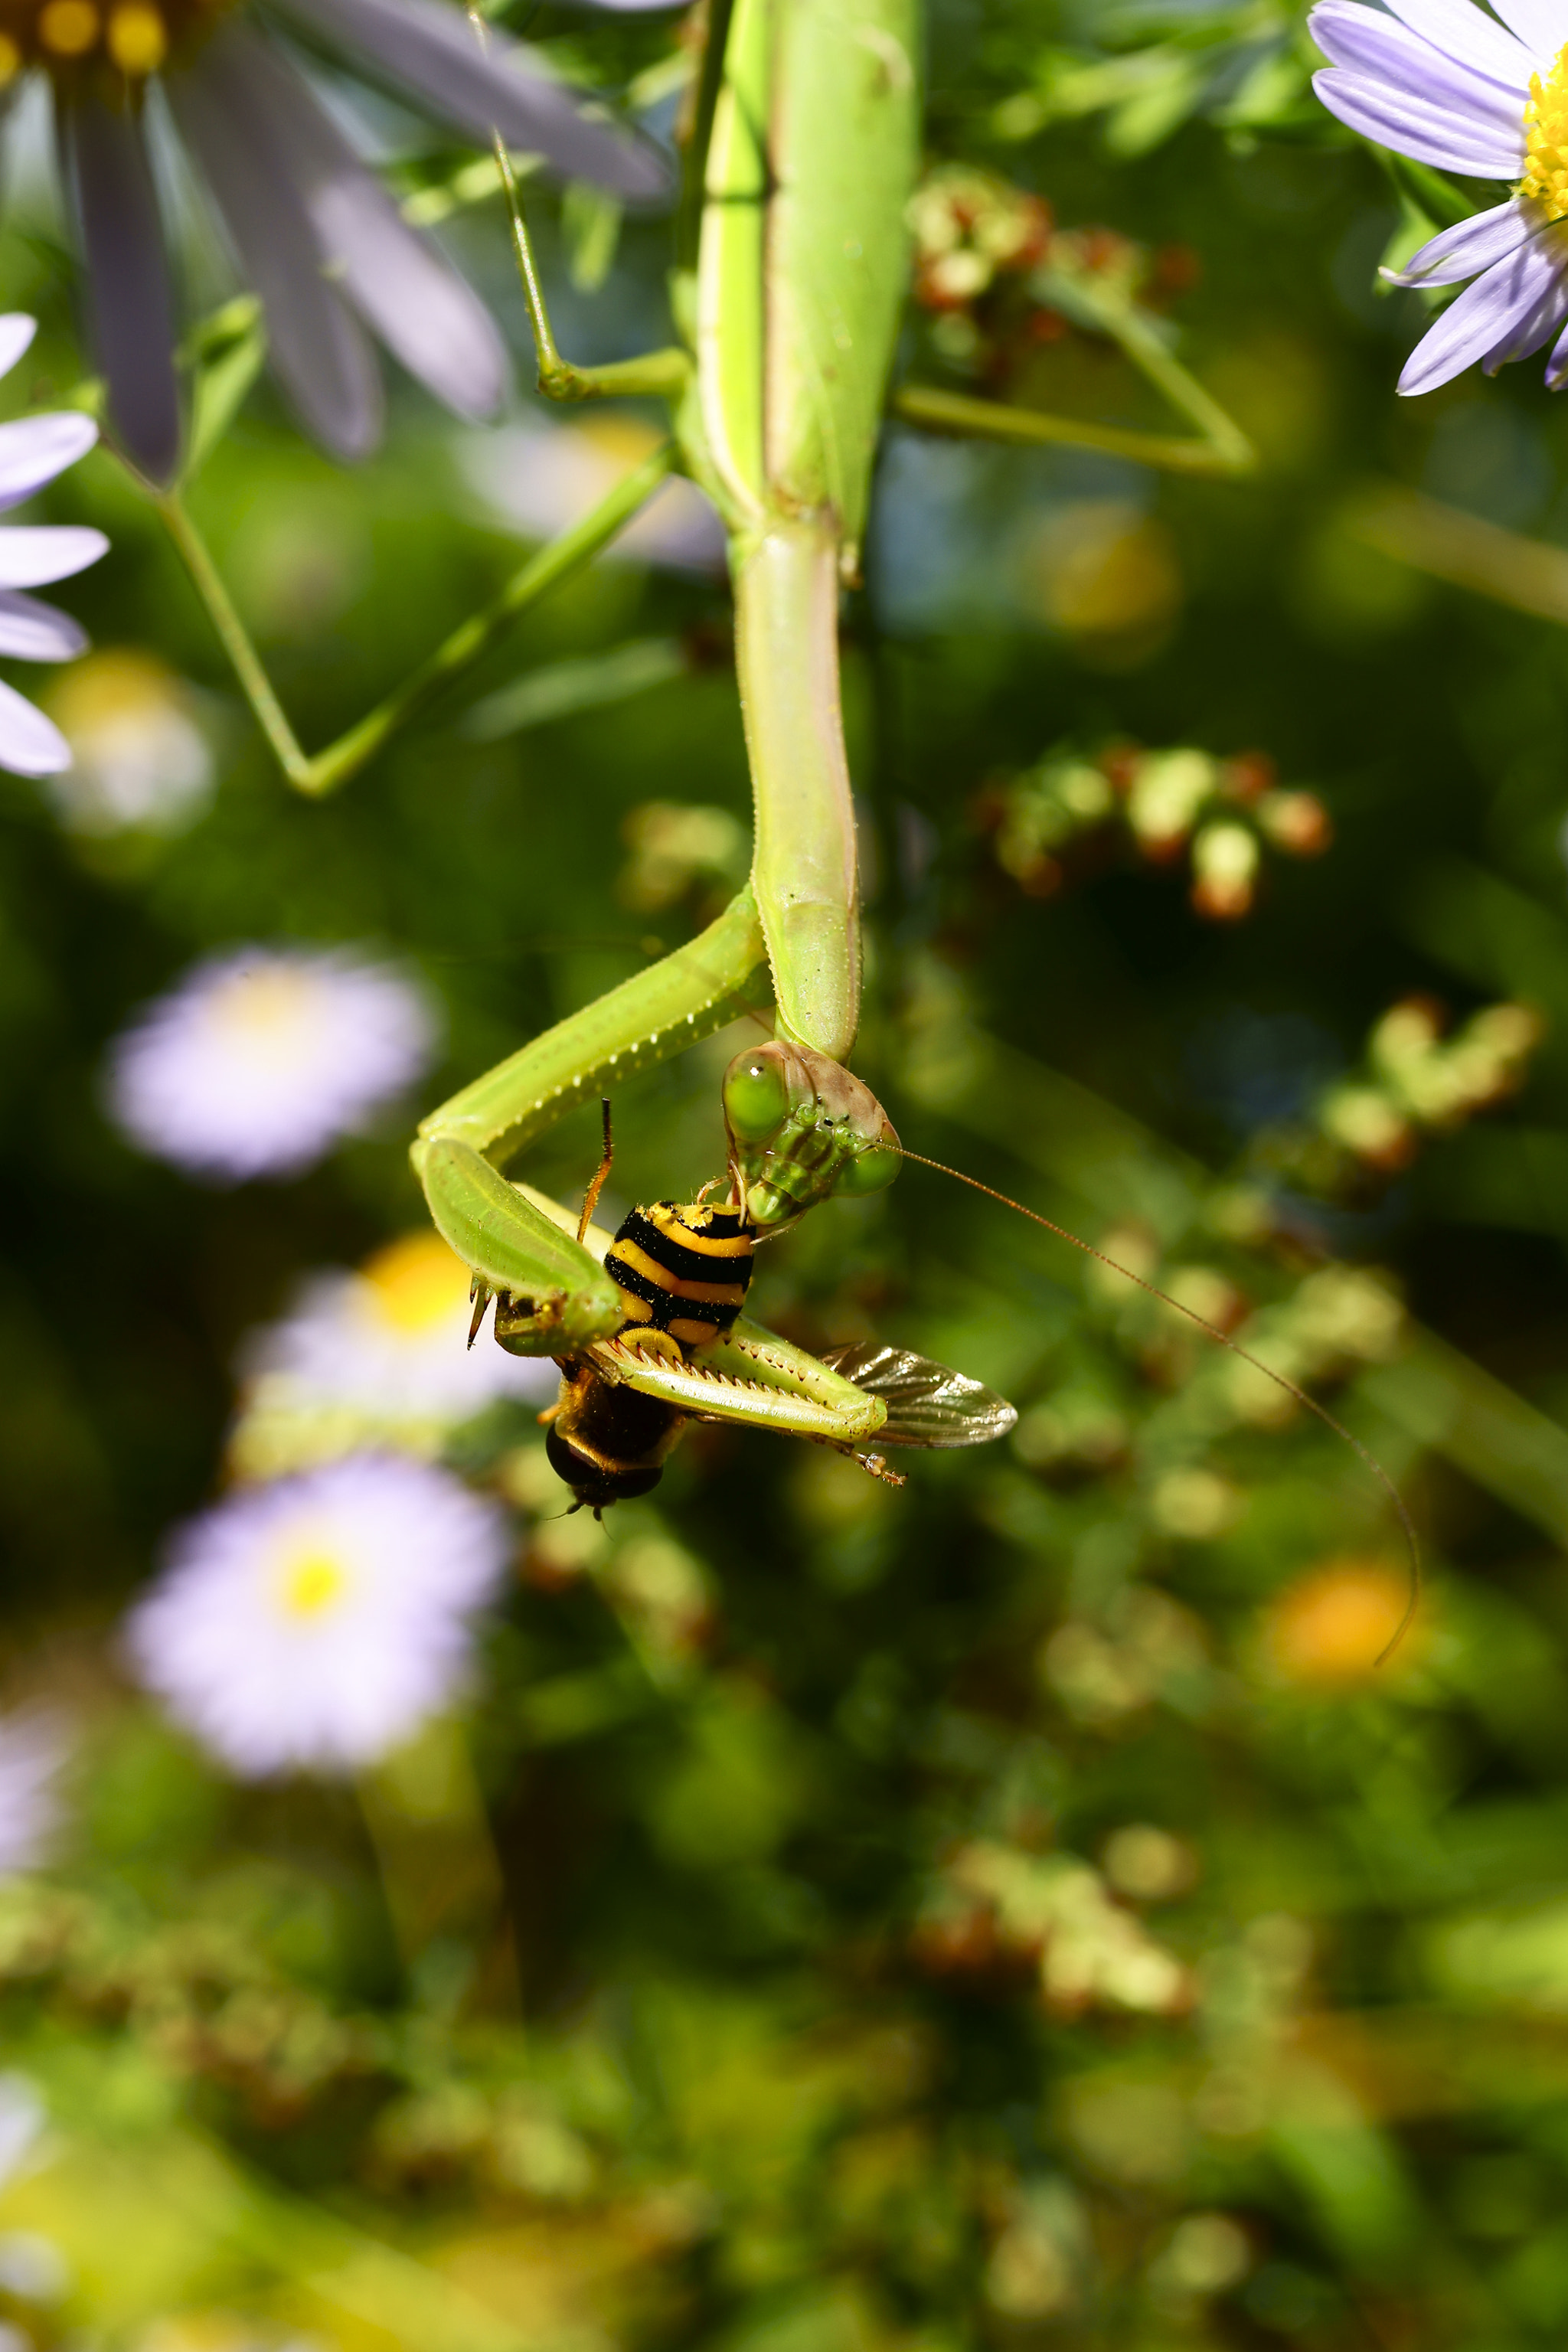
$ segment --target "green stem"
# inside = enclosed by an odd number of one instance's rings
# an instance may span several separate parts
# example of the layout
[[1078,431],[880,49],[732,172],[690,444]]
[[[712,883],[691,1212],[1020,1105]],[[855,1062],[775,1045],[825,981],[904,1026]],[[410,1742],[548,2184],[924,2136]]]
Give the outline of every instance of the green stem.
[[1035,411],[925,385],[902,386],[891,398],[895,415],[924,429],[1024,446],[1060,445],[1086,447],[1164,470],[1201,477],[1233,476],[1250,471],[1256,461],[1251,446],[1232,425],[1225,443],[1160,436]]
[[460,625],[391,696],[308,763],[309,774],[292,779],[305,791],[317,795],[330,792],[356,773],[407,720],[417,713],[458,675],[479,658],[511,620],[599,551],[632,519],[670,471],[675,457],[674,443],[666,443],[635,469],[582,521],[538,551],[516,574],[492,603]]
[[672,346],[631,360],[583,369],[563,359],[556,343],[540,276],[525,222],[510,158],[498,132],[494,141],[494,156],[507,201],[513,250],[536,351],[538,389],[545,397],[564,402],[618,396],[655,396],[675,399],[683,392],[691,370],[688,353]]
[[300,790],[310,790],[311,762],[301,748],[221,576],[177,489],[160,496],[157,508],[183,558],[258,722],[288,780]]

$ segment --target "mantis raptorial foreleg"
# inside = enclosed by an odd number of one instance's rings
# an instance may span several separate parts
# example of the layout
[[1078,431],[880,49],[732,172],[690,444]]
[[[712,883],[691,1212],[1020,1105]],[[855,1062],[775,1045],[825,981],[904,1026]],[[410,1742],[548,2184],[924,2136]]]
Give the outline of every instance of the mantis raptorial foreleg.
[[613,1298],[581,1249],[542,1226],[540,1213],[498,1171],[567,1111],[718,1030],[766,996],[765,955],[754,902],[748,888],[698,938],[552,1028],[443,1105],[422,1123],[411,1155],[437,1227],[484,1288],[539,1301],[539,1339],[568,1345],[603,1324],[614,1330]]

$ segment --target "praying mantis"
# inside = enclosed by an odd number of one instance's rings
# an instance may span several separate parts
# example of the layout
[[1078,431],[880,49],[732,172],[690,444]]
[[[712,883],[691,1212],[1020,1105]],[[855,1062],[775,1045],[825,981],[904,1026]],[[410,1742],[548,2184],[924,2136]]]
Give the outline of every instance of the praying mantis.
[[[898,1139],[875,1097],[844,1067],[858,1026],[860,973],[855,821],[837,693],[837,601],[840,580],[853,575],[904,287],[904,215],[919,150],[913,0],[737,0],[699,101],[709,110],[695,269],[679,290],[695,352],[677,411],[682,455],[725,519],[735,588],[737,665],[756,809],[751,882],[700,938],[535,1041],[426,1120],[413,1155],[436,1224],[472,1272],[479,1317],[492,1291],[500,1344],[557,1358],[564,1379],[549,1440],[551,1458],[581,1503],[595,1507],[647,1489],[690,1415],[752,1423],[835,1445],[892,1477],[868,1442],[962,1444],[1001,1434],[1016,1416],[993,1391],[899,1349],[853,1350],[828,1362],[741,1318],[752,1244],[833,1195],[878,1190],[898,1171]],[[728,1204],[636,1212],[614,1241],[590,1229],[591,1198],[574,1238],[552,1204],[499,1169],[570,1105],[713,1031],[747,1005],[766,972],[776,1007],[774,1041],[732,1061],[722,1086],[730,1181]],[[519,248],[537,328],[544,309],[520,227]]]
[[[966,1444],[1002,1434],[1016,1416],[992,1391],[904,1351],[868,1346],[813,1358],[740,1315],[752,1246],[831,1198],[878,1190],[898,1172],[901,1148],[880,1104],[845,1066],[857,1037],[861,979],[855,821],[839,699],[837,620],[840,586],[855,580],[909,277],[907,213],[921,155],[920,0],[710,0],[702,60],[689,99],[686,175],[671,301],[682,344],[595,370],[574,367],[557,351],[507,151],[495,145],[545,396],[564,401],[643,395],[669,404],[672,440],[340,742],[310,759],[298,744],[177,492],[163,509],[287,775],[310,793],[339,785],[532,599],[608,541],[673,467],[705,488],[725,523],[734,592],[736,667],[753,791],[755,854],[748,884],[700,936],[536,1038],[424,1120],[412,1157],[436,1225],[471,1272],[478,1324],[492,1297],[502,1346],[559,1361],[564,1379],[550,1436],[552,1456],[584,1505],[645,1491],[690,1416],[750,1423],[839,1446],[889,1478],[879,1444]],[[774,1037],[732,1062],[723,1082],[728,1201],[637,1212],[616,1238],[591,1224],[599,1176],[580,1219],[501,1171],[565,1111],[707,1036],[772,993]],[[1120,340],[1201,429],[1197,441],[1161,439],[916,388],[901,395],[910,418],[938,429],[1084,444],[1190,471],[1237,471],[1251,462],[1245,440],[1177,364],[1126,334]]]

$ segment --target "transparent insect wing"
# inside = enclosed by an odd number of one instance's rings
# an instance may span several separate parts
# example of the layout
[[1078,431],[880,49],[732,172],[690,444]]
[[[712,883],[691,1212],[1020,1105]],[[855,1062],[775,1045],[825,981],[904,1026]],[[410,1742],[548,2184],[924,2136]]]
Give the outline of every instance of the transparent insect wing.
[[750,1221],[762,1231],[777,1228],[835,1193],[859,1194],[881,1188],[896,1174],[900,1159],[898,1138],[878,1099],[865,1085],[832,1058],[786,1040],[773,1040],[737,1055],[724,1076],[723,1101],[732,1155],[741,1171]]
[[887,1405],[888,1418],[877,1433],[877,1444],[951,1448],[987,1443],[1008,1433],[1017,1422],[1016,1409],[986,1385],[913,1352],[874,1341],[860,1341],[824,1350],[821,1360],[868,1394],[879,1398]]

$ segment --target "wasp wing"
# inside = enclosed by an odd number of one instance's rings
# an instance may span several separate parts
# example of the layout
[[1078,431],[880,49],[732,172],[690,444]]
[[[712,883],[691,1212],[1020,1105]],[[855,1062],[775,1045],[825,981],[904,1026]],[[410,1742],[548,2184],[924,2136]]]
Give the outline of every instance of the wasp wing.
[[887,1405],[888,1420],[876,1433],[875,1444],[950,1448],[985,1443],[1006,1434],[1017,1422],[1016,1409],[986,1385],[913,1352],[879,1342],[855,1342],[822,1351],[820,1360],[868,1394],[879,1398]]

